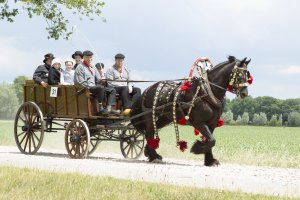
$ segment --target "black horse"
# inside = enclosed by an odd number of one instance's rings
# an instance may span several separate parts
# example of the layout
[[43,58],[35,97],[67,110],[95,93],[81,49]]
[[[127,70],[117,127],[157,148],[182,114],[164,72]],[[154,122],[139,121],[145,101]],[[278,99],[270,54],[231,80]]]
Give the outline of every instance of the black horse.
[[[142,96],[133,104],[131,115],[133,118],[131,122],[137,130],[145,134],[146,139],[154,138],[155,129],[161,128],[173,122],[174,118],[172,114],[176,114],[176,119],[180,119],[187,114],[190,107],[191,109],[189,114],[188,123],[200,131],[205,138],[205,142],[197,140],[191,148],[191,152],[197,154],[205,154],[205,159],[204,164],[207,166],[219,165],[219,161],[213,157],[212,148],[216,142],[213,134],[216,124],[220,117],[223,111],[225,103],[225,94],[229,85],[231,86],[230,90],[242,98],[248,96],[247,83],[250,74],[247,70],[247,66],[251,60],[239,60],[232,56],[228,56],[228,60],[217,65],[207,72],[207,81],[201,78],[193,77],[188,91],[178,92],[181,85],[169,81],[159,82],[151,86],[144,91]],[[149,143],[145,147],[144,153],[150,162],[156,159],[163,159]],[[176,103],[176,112],[173,113],[174,98],[176,98],[176,92],[179,93]],[[146,111],[147,114],[134,118],[134,116]],[[157,115],[153,117],[152,109],[157,109]],[[154,123],[153,118],[155,119],[156,124]],[[193,105],[191,108],[191,101]],[[153,107],[155,103],[156,107]]]

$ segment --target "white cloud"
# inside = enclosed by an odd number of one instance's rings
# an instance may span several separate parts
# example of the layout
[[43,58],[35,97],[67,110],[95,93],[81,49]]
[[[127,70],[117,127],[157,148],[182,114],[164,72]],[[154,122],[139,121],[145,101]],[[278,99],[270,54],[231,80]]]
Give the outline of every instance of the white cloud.
[[286,68],[280,71],[283,73],[288,74],[300,74],[300,66],[290,66]]

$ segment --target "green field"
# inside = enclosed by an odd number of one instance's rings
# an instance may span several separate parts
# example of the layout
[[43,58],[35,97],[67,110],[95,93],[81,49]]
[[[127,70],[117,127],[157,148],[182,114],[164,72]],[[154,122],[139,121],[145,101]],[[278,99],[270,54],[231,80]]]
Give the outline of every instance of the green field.
[[64,199],[76,199],[80,200],[87,199],[97,199],[109,200],[113,199],[132,200],[170,200],[168,199],[177,200],[199,200],[203,199],[208,200],[222,199],[226,200],[237,199],[241,199],[245,200],[250,199],[264,199],[268,200],[283,199],[289,199],[287,198],[283,198],[259,195],[254,195],[237,192],[230,192],[218,190],[204,189],[189,187],[184,187],[153,183],[146,183],[137,181],[119,180],[108,177],[94,177],[82,175],[75,173],[67,173],[65,174],[26,169],[21,169],[10,167],[0,167],[0,180],[2,180],[0,186],[0,200],[16,200],[23,199],[38,200],[45,199],[49,200]]
[[[300,168],[300,128],[284,127],[267,127],[245,126],[224,126],[216,129],[215,134],[217,141],[213,151],[216,158],[220,160],[221,163],[234,163],[256,165],[263,165],[281,167],[291,167]],[[161,142],[158,151],[163,157],[169,158],[188,159],[199,160],[199,163],[203,164],[203,155],[194,155],[187,151],[182,153],[175,147],[175,135],[173,126],[169,126],[159,131]],[[13,121],[0,121],[0,126],[1,130],[0,135],[0,145],[11,145],[15,146],[13,135]],[[64,132],[59,132],[57,133],[46,133],[42,147],[47,148],[55,148],[64,149]],[[187,126],[180,126],[180,137],[188,142],[188,147],[190,147],[196,139],[199,139],[199,136],[194,136],[193,129]],[[118,142],[101,142],[96,152],[107,152],[120,153],[120,147]]]

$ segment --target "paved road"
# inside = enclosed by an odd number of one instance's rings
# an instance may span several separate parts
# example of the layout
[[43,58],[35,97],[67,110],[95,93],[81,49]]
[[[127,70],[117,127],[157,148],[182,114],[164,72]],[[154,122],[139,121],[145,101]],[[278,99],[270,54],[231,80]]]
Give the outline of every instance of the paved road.
[[64,150],[45,149],[41,149],[37,155],[25,155],[20,153],[16,147],[0,146],[0,165],[32,168],[36,169],[61,172],[78,172],[84,174],[95,176],[109,176],[122,179],[127,179],[151,182],[157,182],[178,185],[192,186],[202,188],[209,188],[226,190],[247,192],[251,193],[296,197],[300,198],[300,169],[290,169],[252,166],[232,164],[223,164],[218,167],[206,167],[195,161],[190,161],[166,159],[161,163],[148,163],[144,157],[139,160],[132,161],[123,159],[121,155],[96,153],[88,159],[74,160],[69,158]]

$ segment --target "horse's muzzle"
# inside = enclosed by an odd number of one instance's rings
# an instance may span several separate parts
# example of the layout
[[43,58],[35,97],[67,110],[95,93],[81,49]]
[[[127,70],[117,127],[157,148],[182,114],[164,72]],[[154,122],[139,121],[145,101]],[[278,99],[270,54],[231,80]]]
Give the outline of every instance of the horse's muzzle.
[[241,89],[239,93],[240,98],[244,99],[244,98],[248,96],[248,90],[246,86],[245,88]]

